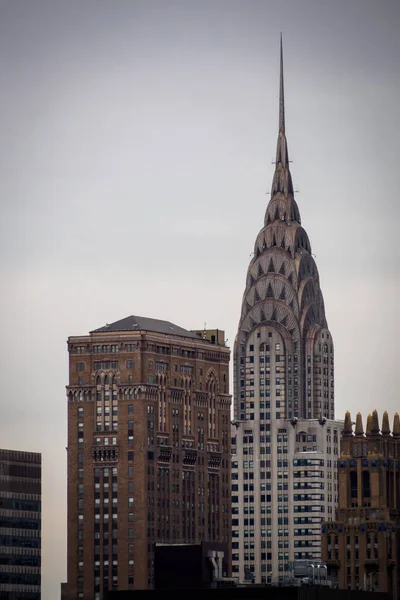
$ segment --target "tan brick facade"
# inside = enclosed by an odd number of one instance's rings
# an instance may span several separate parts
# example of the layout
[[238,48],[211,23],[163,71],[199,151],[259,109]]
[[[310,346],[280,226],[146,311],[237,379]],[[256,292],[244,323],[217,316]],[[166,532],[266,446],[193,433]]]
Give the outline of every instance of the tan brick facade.
[[68,433],[68,599],[103,599],[107,589],[146,589],[153,585],[153,546],[155,542],[175,543],[207,541],[230,542],[231,529],[230,464],[230,439],[229,350],[221,341],[221,332],[198,335],[187,331],[187,336],[128,329],[112,331],[97,330],[89,335],[69,338]]
[[350,414],[346,413],[345,426],[341,443],[341,452],[338,464],[339,504],[335,522],[324,523],[322,531],[322,557],[327,563],[330,574],[338,576],[338,587],[348,589],[365,589],[389,593],[393,600],[399,598],[400,588],[400,432],[399,416],[395,415],[392,433],[390,432],[388,414],[384,413],[381,430],[379,426],[377,411],[368,417],[365,435],[360,412],[357,416],[354,434]]

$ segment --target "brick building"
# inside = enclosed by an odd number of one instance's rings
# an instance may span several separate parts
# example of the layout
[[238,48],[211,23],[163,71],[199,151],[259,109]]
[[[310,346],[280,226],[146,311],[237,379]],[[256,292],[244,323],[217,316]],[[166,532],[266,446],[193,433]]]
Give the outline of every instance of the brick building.
[[154,585],[154,543],[194,543],[202,541],[229,542],[231,534],[230,441],[229,349],[225,346],[224,333],[220,331],[191,332],[165,321],[131,316],[82,336],[69,337],[68,438],[68,598],[103,599],[109,589],[147,589]]
[[11,600],[22,598],[29,600],[40,600],[41,594],[41,455],[37,453],[11,450],[0,450],[0,598]]
[[322,530],[322,552],[330,573],[337,576],[340,588],[356,589],[360,588],[389,593],[394,600],[400,596],[400,424],[398,413],[394,416],[393,429],[391,434],[387,411],[383,415],[382,426],[380,430],[377,411],[368,417],[366,431],[364,435],[361,413],[357,414],[354,434],[350,413],[346,413],[340,456],[338,464],[339,504],[336,515],[336,521],[324,523]]

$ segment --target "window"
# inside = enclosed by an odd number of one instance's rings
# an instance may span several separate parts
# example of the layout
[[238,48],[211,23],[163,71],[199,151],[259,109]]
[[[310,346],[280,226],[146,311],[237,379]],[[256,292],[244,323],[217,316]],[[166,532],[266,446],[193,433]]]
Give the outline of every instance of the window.
[[133,415],[133,405],[128,405],[128,415]]
[[134,360],[127,360],[126,363],[126,368],[131,369],[135,368],[134,367]]
[[77,372],[81,372],[85,370],[85,363],[83,362],[77,362],[76,365],[76,370]]

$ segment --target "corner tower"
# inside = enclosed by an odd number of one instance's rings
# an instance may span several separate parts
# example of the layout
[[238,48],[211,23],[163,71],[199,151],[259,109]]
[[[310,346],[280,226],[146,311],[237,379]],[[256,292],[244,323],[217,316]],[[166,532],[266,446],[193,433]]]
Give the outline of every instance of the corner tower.
[[[271,190],[271,197],[266,210],[263,227],[256,238],[254,254],[248,268],[245,291],[243,296],[241,314],[234,350],[234,403],[235,419],[242,421],[251,418],[251,405],[257,399],[264,397],[279,402],[278,418],[334,418],[334,353],[332,337],[328,328],[318,272],[307,233],[301,224],[300,212],[295,199],[289,164],[288,147],[286,138],[282,38],[280,54],[279,128],[274,175]],[[254,368],[257,363],[264,363],[263,371]]]

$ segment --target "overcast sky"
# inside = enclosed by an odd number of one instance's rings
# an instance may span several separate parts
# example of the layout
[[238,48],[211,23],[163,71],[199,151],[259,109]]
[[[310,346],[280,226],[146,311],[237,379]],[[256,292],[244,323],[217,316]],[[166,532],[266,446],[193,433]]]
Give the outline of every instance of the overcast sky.
[[131,314],[170,320],[186,328],[217,327],[226,331],[229,346],[234,344],[247,268],[257,233],[261,228],[273,174],[278,118],[279,32],[284,32],[286,125],[296,197],[319,269],[328,322],[335,342],[336,413],[341,419],[347,407],[352,413],[388,409],[391,418],[400,409],[398,356],[400,277],[399,107],[400,5],[397,0],[186,1],[154,0],[0,0],[0,114],[1,282],[2,356],[0,446],[43,452],[43,600],[59,598],[59,585],[66,577],[66,433],[67,335],[80,334]]

